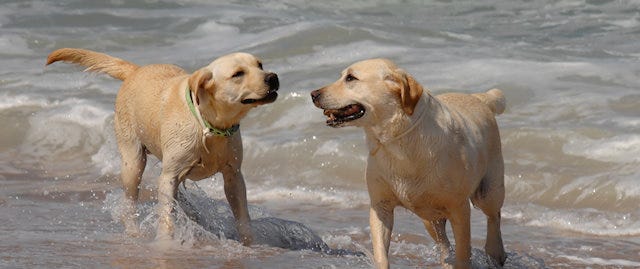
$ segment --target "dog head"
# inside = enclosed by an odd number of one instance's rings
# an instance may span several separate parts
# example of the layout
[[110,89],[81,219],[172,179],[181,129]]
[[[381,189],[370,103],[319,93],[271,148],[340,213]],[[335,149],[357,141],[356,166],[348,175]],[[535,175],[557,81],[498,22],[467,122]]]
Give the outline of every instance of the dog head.
[[413,77],[395,65],[392,61],[385,59],[371,59],[355,63],[344,70],[336,82],[312,92],[311,96],[315,106],[324,110],[324,114],[328,117],[327,125],[334,127],[339,127],[351,125],[356,126],[371,126],[380,122],[385,122],[401,113],[412,115],[416,105],[422,94],[423,88],[415,81]]
[[193,73],[189,78],[189,86],[196,94],[196,101],[206,118],[207,110],[214,110],[216,119],[224,121],[236,121],[230,124],[234,124],[252,108],[262,104],[274,103],[278,96],[279,83],[278,76],[274,73],[264,71],[260,59],[248,53],[234,53],[220,57],[207,66]]

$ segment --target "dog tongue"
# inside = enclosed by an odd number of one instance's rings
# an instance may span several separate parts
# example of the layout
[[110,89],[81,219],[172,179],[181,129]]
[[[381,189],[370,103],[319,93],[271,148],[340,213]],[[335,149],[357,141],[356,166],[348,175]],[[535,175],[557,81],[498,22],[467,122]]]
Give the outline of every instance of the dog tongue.
[[358,106],[354,105],[351,105],[348,109],[344,111],[344,114],[347,115],[351,115],[356,113],[360,111],[359,110]]

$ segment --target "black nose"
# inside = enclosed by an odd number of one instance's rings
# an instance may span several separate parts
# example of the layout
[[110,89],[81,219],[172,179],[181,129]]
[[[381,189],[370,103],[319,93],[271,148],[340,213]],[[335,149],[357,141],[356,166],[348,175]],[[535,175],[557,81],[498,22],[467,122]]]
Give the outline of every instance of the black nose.
[[266,74],[264,79],[265,83],[269,86],[270,90],[277,91],[279,88],[279,80],[277,74],[273,73],[269,73],[267,74]]
[[321,90],[315,90],[311,92],[311,97],[313,102],[317,104],[319,98],[321,94]]

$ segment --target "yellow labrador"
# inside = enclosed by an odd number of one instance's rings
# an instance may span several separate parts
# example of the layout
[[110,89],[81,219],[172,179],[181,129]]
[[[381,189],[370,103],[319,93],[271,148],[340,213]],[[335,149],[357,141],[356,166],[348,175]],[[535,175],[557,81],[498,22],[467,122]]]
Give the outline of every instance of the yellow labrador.
[[499,132],[494,115],[504,112],[505,100],[500,90],[492,89],[486,93],[470,94],[451,93],[434,96],[420,86],[412,77],[389,60],[381,59],[372,59],[355,63],[343,71],[339,80],[311,93],[314,104],[323,110],[328,119],[326,124],[333,127],[358,126],[365,130],[367,144],[370,152],[367,163],[366,180],[370,197],[370,224],[375,263],[378,268],[388,268],[388,252],[394,217],[393,213],[396,206],[405,207],[421,218],[428,232],[441,249],[443,264],[451,249],[445,230],[446,220],[450,220],[455,240],[455,268],[468,268],[470,264],[470,200],[486,214],[488,222],[485,251],[502,266],[506,258],[500,232],[501,209],[504,198],[503,162]]
[[242,242],[246,245],[251,244],[252,236],[249,224],[250,219],[247,208],[245,183],[241,171],[243,150],[239,126],[240,120],[254,107],[276,101],[279,82],[277,74],[264,71],[260,60],[251,54],[235,53],[223,56],[191,74],[174,65],[166,64],[156,64],[141,66],[101,53],[80,49],[63,48],[52,52],[47,59],[47,65],[61,60],[85,66],[87,71],[104,73],[124,81],[116,97],[114,124],[117,141],[122,160],[121,177],[124,187],[127,209],[123,216],[123,221],[128,234],[135,235],[139,233],[135,212],[135,203],[138,197],[140,180],[145,167],[147,154],[151,153],[162,161],[162,171],[158,183],[158,208],[159,221],[156,237],[161,240],[173,237],[174,221],[171,214],[178,185],[186,179],[201,180],[219,172],[223,173],[225,194],[234,214]]

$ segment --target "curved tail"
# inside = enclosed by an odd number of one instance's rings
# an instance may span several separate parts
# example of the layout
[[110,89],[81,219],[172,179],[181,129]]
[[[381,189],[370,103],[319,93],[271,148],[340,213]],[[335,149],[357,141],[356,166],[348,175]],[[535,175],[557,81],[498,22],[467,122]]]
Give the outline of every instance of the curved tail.
[[127,61],[101,53],[83,49],[67,48],[63,48],[54,51],[48,55],[46,66],[57,61],[63,61],[78,64],[87,68],[83,71],[105,73],[116,79],[124,80],[139,67],[139,66]]
[[498,115],[503,113],[506,107],[506,100],[501,90],[497,89],[498,88],[494,88],[484,93],[473,94],[476,98],[480,99],[483,103],[487,105],[494,114]]

